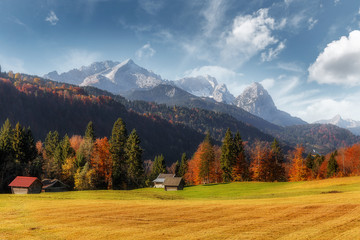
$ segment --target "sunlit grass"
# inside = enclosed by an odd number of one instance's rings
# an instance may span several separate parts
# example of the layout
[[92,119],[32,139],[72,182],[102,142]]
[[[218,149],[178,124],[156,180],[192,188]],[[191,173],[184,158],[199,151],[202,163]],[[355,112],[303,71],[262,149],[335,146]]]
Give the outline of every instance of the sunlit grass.
[[352,177],[308,182],[282,183],[264,183],[254,182],[193,186],[177,192],[166,192],[162,189],[147,188],[128,191],[85,191],[58,193],[43,193],[36,195],[22,195],[0,194],[0,239],[158,239],[282,239],[356,239],[360,234],[360,177]]

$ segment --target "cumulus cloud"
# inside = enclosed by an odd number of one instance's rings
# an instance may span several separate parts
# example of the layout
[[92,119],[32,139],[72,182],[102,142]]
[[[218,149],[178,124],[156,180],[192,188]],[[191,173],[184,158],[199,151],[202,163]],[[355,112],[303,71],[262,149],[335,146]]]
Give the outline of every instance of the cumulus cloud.
[[142,60],[140,59],[150,58],[157,52],[151,47],[152,46],[148,43],[146,44],[136,51],[135,56],[136,54],[137,59]]
[[315,62],[308,68],[309,74],[309,81],[315,81],[321,84],[335,84],[340,85],[353,86],[360,85],[360,31],[356,30],[351,32],[348,37],[344,36],[339,39],[328,44],[322,53],[320,53]]
[[217,80],[220,84],[222,83],[226,84],[230,92],[235,95],[239,95],[245,88],[246,85],[241,82],[243,75],[234,71],[220,66],[203,66],[201,67],[192,69],[185,72],[184,77],[195,77],[201,75],[209,75],[216,78]]
[[333,117],[338,114],[345,118],[355,119],[359,119],[360,116],[356,115],[351,115],[348,113],[354,113],[353,110],[357,108],[357,103],[355,103],[346,99],[336,100],[329,98],[322,99],[314,99],[313,102],[308,105],[304,110],[300,110],[297,115],[304,119],[305,119],[309,122],[314,122],[320,120],[329,119]]
[[268,16],[268,9],[261,9],[252,15],[239,16],[235,18],[232,27],[230,31],[224,34],[224,39],[222,43],[223,49],[221,53],[223,59],[240,61],[240,63],[248,60],[255,55],[264,50],[269,46],[277,43],[278,39],[273,35],[273,30],[283,27],[283,21],[279,25],[275,22],[274,18]]
[[259,83],[264,87],[264,88],[268,90],[269,89],[273,87],[275,83],[275,80],[271,78],[266,78],[268,79],[265,79]]
[[54,11],[50,11],[50,12],[46,18],[45,17],[45,21],[47,21],[52,25],[56,25],[59,20]]
[[263,52],[261,55],[262,60],[263,62],[270,61],[277,57],[280,52],[285,48],[285,44],[284,42],[280,42],[276,48],[270,48],[267,52]]

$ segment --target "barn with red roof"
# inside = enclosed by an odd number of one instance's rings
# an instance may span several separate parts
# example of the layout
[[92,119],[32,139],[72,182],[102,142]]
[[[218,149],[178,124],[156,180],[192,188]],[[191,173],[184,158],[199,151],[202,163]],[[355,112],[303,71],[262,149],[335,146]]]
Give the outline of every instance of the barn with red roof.
[[12,193],[15,194],[26,194],[41,193],[42,189],[42,183],[39,179],[35,177],[30,177],[18,176],[7,186],[11,187]]

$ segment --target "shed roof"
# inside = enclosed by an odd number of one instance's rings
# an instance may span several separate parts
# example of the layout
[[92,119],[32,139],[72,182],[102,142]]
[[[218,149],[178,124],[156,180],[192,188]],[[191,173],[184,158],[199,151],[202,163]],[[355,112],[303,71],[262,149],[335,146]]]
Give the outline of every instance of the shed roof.
[[171,178],[165,178],[164,185],[167,186],[179,186],[182,180],[182,177],[173,177]]
[[54,185],[58,183],[62,186],[65,187],[70,187],[59,180],[57,179],[44,179],[43,181],[42,179],[43,189],[45,189],[50,188],[54,186]]
[[41,184],[41,182],[38,178],[34,177],[17,176],[8,186],[11,187],[30,187],[35,181],[39,181]]
[[171,178],[175,177],[175,174],[168,174],[160,173],[156,179],[154,180],[153,181],[153,182],[162,183],[164,182],[166,178]]
[[160,173],[158,177],[156,178],[164,178],[171,177],[175,177],[175,174],[168,174]]

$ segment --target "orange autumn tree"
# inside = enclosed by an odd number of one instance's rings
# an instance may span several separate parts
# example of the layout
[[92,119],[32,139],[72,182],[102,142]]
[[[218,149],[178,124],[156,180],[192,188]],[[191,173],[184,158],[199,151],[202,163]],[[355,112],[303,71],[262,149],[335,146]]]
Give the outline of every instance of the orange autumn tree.
[[298,145],[295,149],[293,153],[293,156],[290,169],[289,172],[289,180],[292,181],[303,181],[308,179],[309,175],[309,170],[306,165],[305,160],[303,157],[304,149],[304,147],[300,145]]
[[339,159],[338,159],[340,170],[345,176],[350,175],[359,175],[360,173],[360,144],[354,144],[353,146],[346,148],[342,150],[343,154],[339,154]]
[[197,150],[194,154],[192,159],[188,163],[188,170],[185,175],[185,179],[187,183],[192,185],[196,185],[204,183],[210,183],[215,182],[218,180],[220,172],[219,171],[219,164],[215,157],[219,155],[215,153],[214,148],[210,140],[210,136],[207,135],[204,140],[199,146]]
[[105,137],[101,139],[96,139],[93,150],[91,158],[91,165],[94,170],[95,170],[97,178],[97,184],[99,188],[104,188],[111,189],[112,187],[112,165],[113,165],[111,156],[109,148],[109,144],[108,139]]

